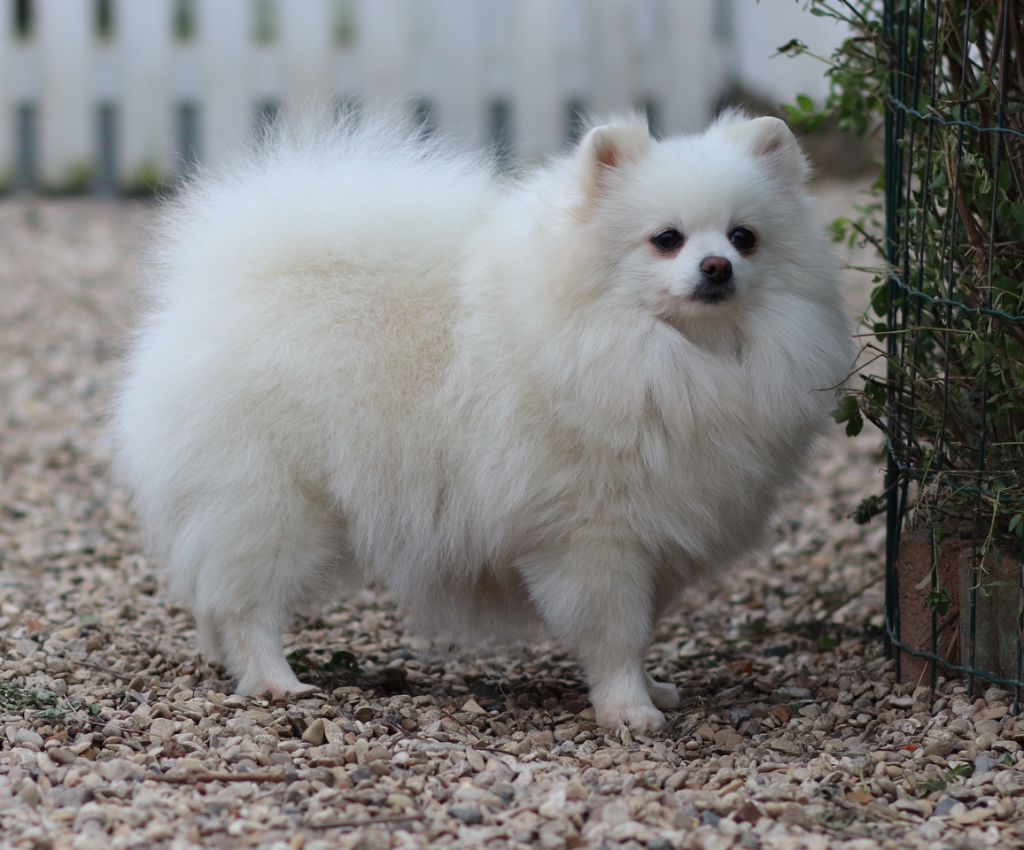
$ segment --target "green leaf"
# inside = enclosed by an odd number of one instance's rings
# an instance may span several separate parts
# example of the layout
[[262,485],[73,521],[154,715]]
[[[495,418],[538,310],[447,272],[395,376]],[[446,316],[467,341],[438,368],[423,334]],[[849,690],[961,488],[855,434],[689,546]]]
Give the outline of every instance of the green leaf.
[[350,652],[344,650],[340,650],[333,653],[328,661],[323,665],[323,669],[328,672],[335,672],[343,670],[348,672],[359,673],[361,669],[355,656]]
[[872,495],[862,501],[852,513],[851,516],[855,522],[862,525],[868,523],[876,516],[882,513],[886,510],[886,501],[884,496],[878,495]]
[[1017,513],[1012,516],[1008,526],[1008,531],[1012,534],[1016,534],[1019,538],[1024,538],[1024,513]]
[[856,400],[853,396],[847,395],[840,399],[836,408],[831,414],[834,420],[838,423],[848,421],[856,407]]
[[863,427],[864,421],[860,411],[857,399],[854,395],[846,395],[840,401],[837,407],[832,413],[833,420],[839,423],[846,423],[846,434],[852,437],[860,433]]
[[849,219],[844,217],[837,217],[830,222],[829,227],[830,236],[833,242],[840,243],[845,240],[851,223]]
[[788,124],[794,125],[798,124],[801,119],[802,121],[802,114],[799,109],[789,104],[781,104],[781,108]]
[[887,317],[891,303],[891,298],[890,283],[886,281],[875,289],[871,297],[871,306],[876,315],[880,317]]
[[777,53],[795,56],[802,54],[807,50],[807,45],[796,37],[775,49]]
[[951,598],[949,593],[944,586],[938,585],[927,594],[926,599],[926,604],[940,615],[946,615],[951,603]]

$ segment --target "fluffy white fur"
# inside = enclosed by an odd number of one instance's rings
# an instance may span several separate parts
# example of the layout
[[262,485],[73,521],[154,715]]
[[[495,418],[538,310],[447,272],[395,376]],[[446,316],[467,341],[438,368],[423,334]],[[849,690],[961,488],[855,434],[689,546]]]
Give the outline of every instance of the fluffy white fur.
[[[674,686],[652,682],[642,663],[656,621],[679,589],[723,568],[758,541],[782,486],[793,480],[852,360],[836,270],[804,186],[808,168],[795,140],[781,121],[728,114],[702,134],[654,141],[639,117],[592,128],[575,150],[522,178],[498,179],[485,161],[453,154],[384,119],[283,135],[229,175],[200,177],[168,211],[151,311],[135,341],[114,417],[118,470],[132,490],[153,552],[168,568],[173,592],[195,612],[203,655],[225,664],[243,693],[303,689],[285,660],[280,636],[291,615],[369,578],[389,586],[425,626],[492,636],[539,620],[582,663],[600,724],[653,730],[678,699]],[[736,293],[719,304],[695,301],[703,257],[721,256],[732,262]],[[669,257],[649,240],[668,226],[685,233],[685,246]],[[757,232],[757,249],[743,256],[727,237],[737,224]]]

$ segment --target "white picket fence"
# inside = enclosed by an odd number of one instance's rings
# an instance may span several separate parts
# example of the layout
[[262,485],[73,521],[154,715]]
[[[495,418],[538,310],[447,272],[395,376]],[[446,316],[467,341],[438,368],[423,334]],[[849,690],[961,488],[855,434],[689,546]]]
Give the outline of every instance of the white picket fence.
[[[402,98],[429,124],[446,129],[472,146],[493,143],[515,157],[531,157],[557,147],[573,130],[573,114],[582,108],[600,111],[643,105],[663,132],[694,128],[706,119],[730,69],[735,69],[739,29],[763,39],[764,26],[749,26],[753,0],[0,0],[0,185],[50,188],[131,187],[172,176],[193,156],[213,166],[241,146],[258,122],[319,98]],[[772,18],[803,24],[796,3],[767,0],[759,6],[776,5]]]

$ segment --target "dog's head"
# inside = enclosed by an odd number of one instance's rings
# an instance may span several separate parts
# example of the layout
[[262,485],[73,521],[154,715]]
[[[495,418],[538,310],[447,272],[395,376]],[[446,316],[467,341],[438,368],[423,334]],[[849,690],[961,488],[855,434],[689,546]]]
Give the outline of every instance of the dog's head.
[[727,113],[702,134],[653,140],[643,119],[633,118],[593,127],[582,139],[573,157],[580,194],[580,235],[596,260],[604,295],[673,323],[714,316],[726,317],[757,290],[794,276],[785,266],[821,242],[817,236],[807,237],[811,225],[804,188],[809,168],[796,140],[783,121],[768,117],[751,119],[737,113]]

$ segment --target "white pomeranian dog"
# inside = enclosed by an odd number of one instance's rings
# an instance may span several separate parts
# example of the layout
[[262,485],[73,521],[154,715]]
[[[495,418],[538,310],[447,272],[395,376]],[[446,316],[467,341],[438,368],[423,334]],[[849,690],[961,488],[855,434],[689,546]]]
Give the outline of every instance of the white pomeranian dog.
[[637,115],[591,128],[574,150],[525,176],[499,177],[484,159],[455,154],[386,119],[343,121],[330,131],[287,131],[228,175],[200,177],[167,212],[151,309],[132,347],[114,421],[117,469],[133,493],[152,552],[167,567],[173,591],[195,614],[202,655],[225,665],[243,694],[302,692],[283,652],[282,633],[291,616],[367,580],[385,585],[429,629],[494,638],[537,623],[581,661],[599,724],[653,731],[678,702],[678,690],[647,675],[643,660],[656,622],[679,590],[721,570],[758,542],[784,485],[793,482],[853,360],[836,265],[805,187],[809,170],[797,142],[782,121],[728,113],[702,134],[655,140]]

